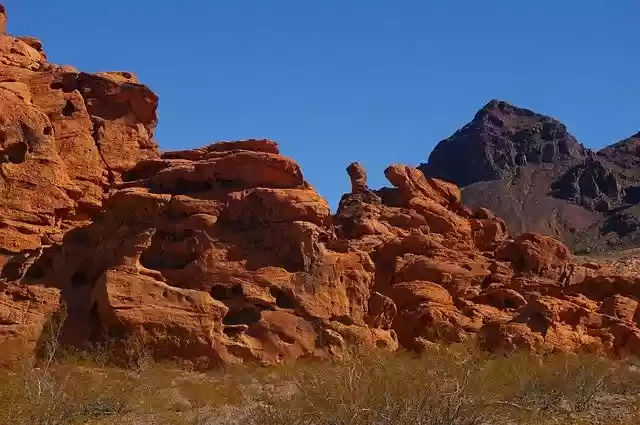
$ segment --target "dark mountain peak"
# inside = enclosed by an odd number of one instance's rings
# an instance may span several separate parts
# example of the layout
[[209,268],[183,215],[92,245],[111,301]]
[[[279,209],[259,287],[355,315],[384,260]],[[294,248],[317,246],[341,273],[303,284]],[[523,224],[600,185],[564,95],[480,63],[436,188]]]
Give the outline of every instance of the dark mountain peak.
[[420,169],[427,175],[454,182],[461,186],[465,186],[475,182],[500,179],[515,172],[519,166],[531,164],[554,163],[583,158],[588,154],[584,148],[567,130],[566,126],[556,119],[540,114],[528,109],[518,107],[501,100],[491,100],[477,112],[473,120],[447,139],[440,141],[431,154],[427,164],[421,164]]
[[548,119],[552,120],[552,118],[540,115],[533,111],[528,109],[519,107],[503,100],[496,99],[492,99],[481,108],[476,114],[476,118],[481,118],[492,113],[500,115],[513,115],[525,117],[538,117],[541,119]]

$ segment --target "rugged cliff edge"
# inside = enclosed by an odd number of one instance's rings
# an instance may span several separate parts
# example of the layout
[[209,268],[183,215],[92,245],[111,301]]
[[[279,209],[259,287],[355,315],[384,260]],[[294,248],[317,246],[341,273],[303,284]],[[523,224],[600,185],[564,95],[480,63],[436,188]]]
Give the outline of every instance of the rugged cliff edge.
[[[418,349],[434,343],[477,338],[489,350],[525,349],[538,352],[586,350],[618,355],[640,352],[640,275],[635,269],[576,263],[565,245],[549,237],[529,232],[510,239],[505,222],[485,208],[465,208],[457,185],[426,176],[416,168],[395,164],[384,170],[391,187],[376,190],[368,189],[366,171],[356,162],[347,167],[353,190],[344,195],[334,216],[325,200],[308,184],[296,162],[280,154],[277,144],[268,140],[221,142],[197,149],[159,154],[153,139],[158,97],[127,72],[88,74],[49,63],[38,40],[1,35],[0,40],[0,321],[1,362],[36,352],[45,325],[63,306],[67,313],[60,338],[65,343],[81,347],[110,340],[114,351],[125,353],[128,342],[135,338],[157,358],[183,358],[201,367],[246,361],[268,364],[291,358],[338,356],[349,346]],[[489,177],[511,173],[511,163],[587,155],[557,122],[541,128],[539,148],[502,147],[498,137],[493,157],[478,166]]]

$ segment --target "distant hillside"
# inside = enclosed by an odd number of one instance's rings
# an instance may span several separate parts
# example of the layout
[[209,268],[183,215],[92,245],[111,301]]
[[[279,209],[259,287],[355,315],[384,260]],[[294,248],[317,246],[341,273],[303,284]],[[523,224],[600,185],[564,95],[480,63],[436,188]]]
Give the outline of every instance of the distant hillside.
[[511,231],[516,234],[528,231],[534,231],[560,238],[578,252],[597,252],[629,247],[639,244],[640,200],[640,133],[596,152],[585,148],[559,120],[493,99],[477,113],[471,122],[437,145],[429,157],[428,162],[419,167],[426,175],[454,182],[463,187],[463,201],[473,207],[488,207],[505,219]]

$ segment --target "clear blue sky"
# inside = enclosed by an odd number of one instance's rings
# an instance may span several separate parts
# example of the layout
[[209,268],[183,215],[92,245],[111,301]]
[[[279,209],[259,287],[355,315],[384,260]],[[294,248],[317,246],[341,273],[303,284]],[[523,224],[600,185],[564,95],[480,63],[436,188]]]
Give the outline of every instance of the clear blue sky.
[[306,177],[334,206],[349,184],[344,168],[356,159],[366,166],[372,188],[386,184],[382,171],[391,162],[417,164],[425,160],[434,145],[471,119],[476,110],[491,98],[499,98],[560,118],[584,144],[595,149],[635,133],[640,127],[640,0],[435,1],[419,0],[193,0],[171,1],[133,0],[3,0],[9,14],[9,31],[17,35],[34,35],[42,39],[50,60],[90,71],[130,70],[160,95],[158,141],[164,150],[196,147],[218,140],[266,137],[279,141],[282,152],[298,160]]

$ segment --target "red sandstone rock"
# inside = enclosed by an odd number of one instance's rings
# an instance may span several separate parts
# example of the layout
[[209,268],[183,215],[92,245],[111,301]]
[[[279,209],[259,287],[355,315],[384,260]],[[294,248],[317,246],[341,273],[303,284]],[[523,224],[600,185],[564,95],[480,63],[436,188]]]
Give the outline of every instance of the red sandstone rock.
[[638,313],[638,300],[633,299],[619,295],[615,295],[604,300],[602,303],[601,309],[602,313],[622,320],[635,322],[639,316]]
[[398,308],[402,310],[409,306],[414,306],[419,305],[424,302],[431,302],[440,304],[453,306],[453,299],[450,293],[444,288],[436,283],[425,281],[411,281],[399,283],[393,286],[392,290],[393,298]]
[[512,262],[517,270],[523,272],[532,272],[536,274],[545,275],[551,274],[555,276],[559,270],[563,272],[569,263],[571,256],[569,249],[562,243],[550,237],[532,233],[525,233],[520,235],[513,241],[503,246],[497,253],[497,257]]
[[350,164],[347,168],[347,172],[351,180],[351,193],[354,194],[363,191],[367,189],[367,176],[366,171],[362,165],[356,162]]
[[463,241],[470,241],[471,229],[469,221],[459,216],[453,212],[447,209],[430,198],[420,197],[414,197],[408,200],[407,206],[423,216],[430,230],[436,233],[453,235]]
[[554,239],[529,232],[509,241],[505,222],[486,209],[471,210],[460,205],[460,190],[453,184],[425,177],[417,168],[393,164],[384,172],[393,187],[369,190],[365,168],[354,162],[347,169],[353,189],[342,197],[336,216],[331,215],[327,202],[307,183],[295,161],[281,155],[275,142],[262,139],[218,142],[202,148],[159,154],[153,139],[158,97],[128,72],[88,74],[49,63],[38,39],[4,35],[6,16],[0,6],[0,287],[0,362],[34,350],[49,318],[64,303],[69,311],[62,333],[63,342],[82,346],[109,338],[121,350],[129,338],[136,338],[157,358],[183,358],[202,366],[249,361],[267,364],[304,357],[339,356],[350,346],[421,349],[434,343],[478,338],[487,349],[497,351],[519,349],[541,352],[585,350],[619,355],[640,354],[640,266],[631,258],[607,265],[575,264],[567,247]]
[[479,220],[490,219],[494,219],[495,215],[491,211],[486,208],[477,208],[473,213],[474,218],[481,219]]
[[389,327],[395,316],[393,303],[385,303],[385,296],[373,294],[374,265],[364,252],[333,252],[324,245],[334,238],[328,204],[304,181],[296,164],[266,148],[240,142],[222,149],[213,146],[199,152],[181,153],[181,162],[174,158],[156,159],[132,170],[132,175],[142,178],[126,183],[123,188],[113,192],[100,219],[85,227],[76,228],[67,234],[62,249],[53,251],[49,262],[65,265],[63,269],[47,270],[42,280],[60,282],[75,321],[89,324],[82,335],[70,319],[67,334],[74,334],[78,344],[105,335],[136,335],[159,357],[181,357],[197,361],[203,356],[211,364],[245,361],[268,363],[305,356],[339,354],[350,343],[393,348],[397,346],[394,332]]
[[13,285],[4,285],[0,282],[0,365],[7,365],[20,360],[25,353],[32,353],[36,350],[38,342],[42,334],[44,326],[51,318],[53,313],[57,311],[59,307],[60,294],[58,289],[39,286]]
[[6,11],[4,5],[0,4],[0,35],[2,35],[6,33],[7,18]]
[[460,205],[461,195],[459,188],[452,184],[436,179],[426,177],[418,169],[395,164],[389,167],[385,171],[385,175],[392,184],[399,189],[402,198],[406,201],[415,197],[430,199],[441,205],[458,207]]
[[[129,89],[124,81],[114,81],[108,93],[94,93],[83,89],[91,79],[107,78],[76,73],[71,67],[59,67],[48,62],[40,41],[32,37],[15,38],[5,34],[6,16],[4,7],[0,8],[0,158],[0,280],[22,289],[21,278],[27,279],[39,274],[39,266],[33,266],[49,245],[62,243],[65,232],[74,227],[85,224],[102,206],[103,198],[109,187],[110,166],[104,162],[109,152],[133,165],[144,156],[139,146],[149,145],[153,156],[157,156],[151,137],[156,115],[141,113],[136,91],[145,90],[152,104],[149,108],[155,111],[156,96],[141,85]],[[14,337],[32,343],[44,322],[43,316],[58,308],[58,296],[48,296],[34,301],[18,322],[27,330],[14,333]],[[127,109],[139,115],[124,117],[125,121],[115,115],[103,117],[105,129],[117,124],[122,131],[99,134],[94,125],[99,116],[91,117],[96,111],[88,106],[89,94],[93,103],[101,105],[106,110]],[[125,132],[138,131],[145,126],[143,135],[130,142],[121,137]],[[119,90],[124,93],[125,101],[113,97]],[[7,309],[23,310],[23,303]],[[29,293],[37,293],[39,286],[32,286]]]
[[494,251],[507,237],[507,231],[506,224],[501,219],[493,218],[476,219],[470,220],[471,229],[475,246],[484,251]]
[[322,226],[328,225],[331,221],[329,204],[314,191],[307,189],[283,189],[255,188],[229,194],[227,207],[225,211],[226,219],[241,226],[267,225],[271,223],[282,222],[307,221]]
[[166,159],[175,159],[196,160],[206,158],[209,156],[215,156],[215,152],[223,152],[227,151],[240,150],[278,154],[280,153],[277,144],[271,140],[263,139],[250,139],[239,141],[224,141],[215,143],[202,148],[190,150],[167,152],[161,156]]

